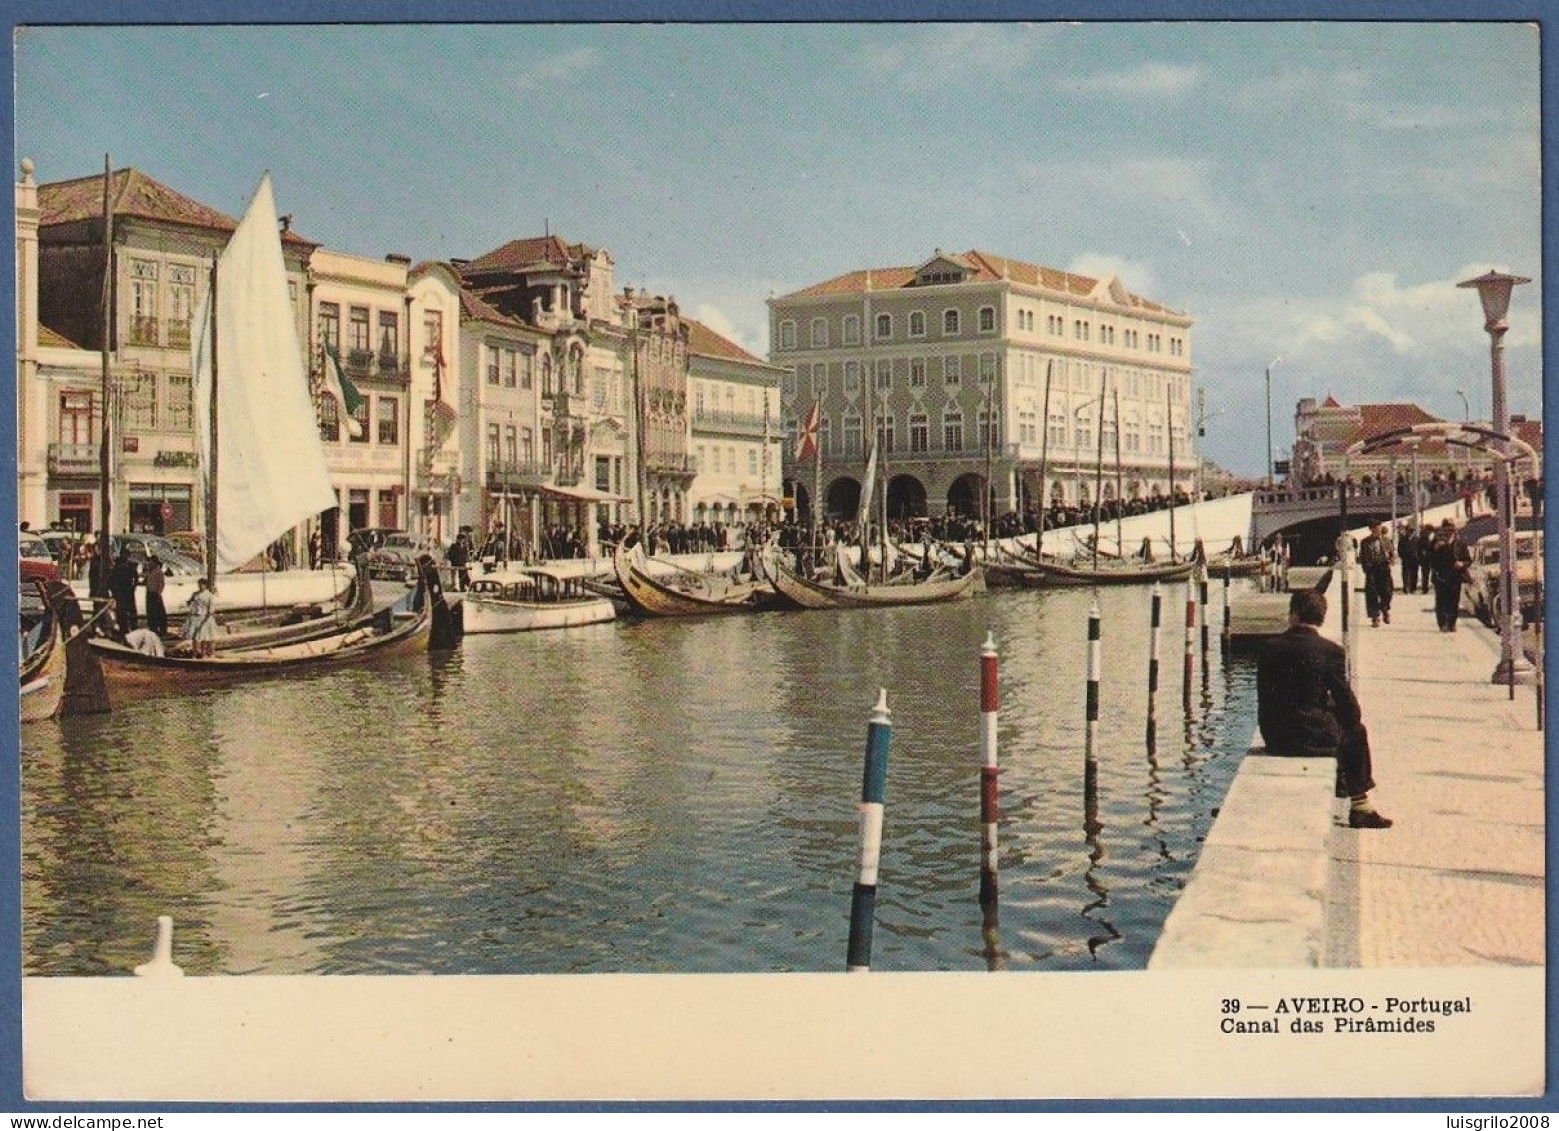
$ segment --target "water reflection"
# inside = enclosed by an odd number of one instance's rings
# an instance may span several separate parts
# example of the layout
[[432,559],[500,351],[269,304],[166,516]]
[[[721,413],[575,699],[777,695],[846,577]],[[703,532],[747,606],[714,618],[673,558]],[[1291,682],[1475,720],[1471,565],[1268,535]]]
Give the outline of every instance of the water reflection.
[[[176,960],[193,974],[838,970],[844,958],[855,858],[861,745],[877,687],[888,687],[894,714],[873,961],[875,970],[1141,968],[1254,726],[1252,679],[1240,660],[1228,662],[1179,721],[1172,701],[1157,704],[1158,733],[1147,731],[1148,591],[1101,591],[1104,637],[1101,713],[1093,756],[1083,760],[1087,592],[1001,594],[942,608],[599,625],[551,634],[470,638],[452,653],[120,706],[114,714],[29,728],[23,737],[24,969],[39,974],[121,974],[145,958],[157,914],[177,918]],[[989,631],[1001,649],[1000,901],[980,897],[979,648]]]

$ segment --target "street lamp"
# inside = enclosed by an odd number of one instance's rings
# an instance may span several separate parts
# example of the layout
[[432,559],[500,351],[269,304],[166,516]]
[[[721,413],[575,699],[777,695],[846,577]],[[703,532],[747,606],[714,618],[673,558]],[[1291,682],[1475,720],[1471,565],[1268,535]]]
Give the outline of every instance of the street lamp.
[[1274,478],[1273,446],[1272,441],[1272,370],[1283,360],[1280,356],[1273,359],[1266,367],[1266,384],[1267,484],[1269,488],[1273,486]]
[[[1467,396],[1463,390],[1457,389],[1456,394],[1461,400],[1464,409],[1463,418],[1463,422],[1470,423],[1472,419],[1470,409],[1470,405]],[[1470,477],[1472,468],[1472,449],[1468,447],[1465,452],[1468,476]]]
[[1536,673],[1526,658],[1517,638],[1516,621],[1519,611],[1515,596],[1516,558],[1511,503],[1508,432],[1509,426],[1503,356],[1503,338],[1509,327],[1505,320],[1514,286],[1532,281],[1527,278],[1491,271],[1484,275],[1458,283],[1457,287],[1477,289],[1485,317],[1485,329],[1490,337],[1492,389],[1492,427],[1502,438],[1495,443],[1498,449],[1494,469],[1501,569],[1500,585],[1504,600],[1501,629],[1501,656],[1492,676],[1493,683],[1532,683]]

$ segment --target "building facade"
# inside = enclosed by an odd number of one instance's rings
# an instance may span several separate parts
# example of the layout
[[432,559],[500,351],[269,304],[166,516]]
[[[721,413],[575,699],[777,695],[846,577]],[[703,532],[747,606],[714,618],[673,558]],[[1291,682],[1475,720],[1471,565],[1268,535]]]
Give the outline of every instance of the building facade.
[[638,508],[647,523],[686,523],[690,520],[689,491],[698,470],[690,455],[688,376],[690,327],[673,298],[636,294],[628,289],[621,303],[628,329],[626,344],[634,401],[638,450]]
[[687,383],[691,402],[691,444],[696,477],[692,480],[688,498],[691,522],[703,524],[774,521],[782,517],[783,439],[780,387],[785,371],[771,366],[697,320],[689,320]]
[[[323,544],[337,547],[350,531],[367,527],[404,528],[410,471],[409,412],[410,345],[407,282],[409,263],[400,255],[378,260],[318,248],[311,257],[307,274],[313,336],[309,342],[310,378],[327,465],[339,500],[339,511],[321,516]],[[331,378],[337,364],[346,383],[360,398],[353,413],[334,393]]]
[[461,327],[462,295],[459,273],[447,263],[422,263],[409,272],[407,287],[408,328],[410,333],[408,389],[408,443],[412,445],[407,529],[442,547],[453,541],[461,525],[476,525],[477,517],[467,511],[458,408],[463,395]]
[[880,436],[890,518],[952,513],[979,516],[988,491],[993,514],[1037,511],[1042,473],[1048,501],[1088,506],[1095,496],[1145,498],[1193,488],[1196,457],[1190,444],[1191,360],[1188,317],[1127,291],[1117,278],[1093,279],[976,251],[953,255],[940,250],[919,266],[854,271],[770,300],[771,362],[788,371],[782,392],[787,476],[802,514],[810,508],[814,467],[795,465],[796,433],[815,403],[819,405],[820,484],[824,514],[839,520],[856,514],[866,454],[873,434]]
[[[19,259],[35,257],[37,285],[35,321],[48,329],[54,365],[45,371],[31,357],[19,372],[19,405],[28,411],[18,480],[30,508],[39,504],[37,473],[43,473],[43,522],[69,521],[78,528],[100,528],[102,481],[97,449],[105,422],[110,432],[110,528],[161,533],[200,528],[205,522],[203,482],[195,440],[190,349],[195,313],[208,290],[212,263],[238,225],[236,220],[180,194],[132,167],[115,171],[102,175],[36,186],[36,245],[19,246]],[[284,230],[282,248],[300,343],[307,340],[305,286],[307,263],[316,245]],[[32,226],[30,169],[24,167],[18,194],[30,204],[17,223]],[[84,359],[72,346],[99,358],[97,387],[86,377]],[[101,359],[106,352],[109,377],[105,404]],[[48,437],[44,461],[37,461],[40,436]],[[34,336],[22,347],[35,353],[40,348]],[[104,210],[112,216],[110,250]]]

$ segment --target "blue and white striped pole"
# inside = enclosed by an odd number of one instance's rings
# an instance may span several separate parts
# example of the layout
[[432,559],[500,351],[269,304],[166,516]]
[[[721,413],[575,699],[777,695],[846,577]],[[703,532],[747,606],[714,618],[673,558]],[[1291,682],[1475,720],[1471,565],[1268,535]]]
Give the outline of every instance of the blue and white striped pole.
[[847,951],[847,972],[867,972],[870,968],[873,923],[883,822],[885,787],[891,731],[891,717],[887,702],[886,689],[881,689],[869,723],[862,783],[860,811],[861,845],[858,877],[852,895],[850,928]]
[[993,636],[989,633],[981,651],[981,802],[982,850],[979,900],[982,906],[992,906],[998,898],[998,835],[999,817],[997,788],[998,782],[998,655]]
[[1150,636],[1150,647],[1148,679],[1147,738],[1150,743],[1154,740],[1156,729],[1156,700],[1160,679],[1160,647],[1162,612],[1162,593],[1160,583],[1154,582],[1151,593]]

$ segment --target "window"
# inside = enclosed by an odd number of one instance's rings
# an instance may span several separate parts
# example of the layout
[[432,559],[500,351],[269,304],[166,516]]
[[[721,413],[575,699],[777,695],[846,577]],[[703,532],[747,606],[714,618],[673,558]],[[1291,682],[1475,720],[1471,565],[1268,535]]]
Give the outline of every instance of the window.
[[879,440],[882,452],[890,455],[894,452],[895,442],[895,418],[891,415],[879,419]]
[[518,355],[516,350],[510,348],[504,350],[502,359],[503,367],[503,386],[510,388],[518,388]]
[[611,492],[611,458],[606,456],[596,456],[595,461],[595,486],[598,491],[605,492]]
[[399,441],[399,407],[397,398],[381,396],[377,402],[377,442],[382,445],[396,446]]
[[963,450],[963,420],[961,412],[955,411],[948,411],[944,416],[943,450],[950,452],[956,452]]
[[550,353],[542,354],[540,365],[541,369],[541,394],[544,398],[553,396],[553,365]]
[[495,470],[500,463],[501,454],[500,449],[500,426],[495,423],[489,423],[487,427],[486,446],[486,455],[488,467]]
[[1092,433],[1091,429],[1086,421],[1079,419],[1076,424],[1074,439],[1074,447],[1085,449],[1092,447]]
[[860,370],[859,363],[854,361],[846,361],[844,365],[844,392],[853,393],[858,391],[860,386]]
[[811,346],[816,349],[828,346],[828,328],[826,318],[814,318],[811,323]]
[[394,311],[381,311],[378,318],[378,339],[377,348],[382,367],[394,368],[398,355],[398,317]]
[[892,337],[892,315],[883,313],[876,316],[876,328],[875,332],[878,339],[886,339]]
[[130,344],[158,345],[157,291],[158,265],[156,261],[132,258],[130,262],[131,288],[131,307]]
[[876,364],[876,387],[881,390],[890,390],[892,385],[892,361],[885,359],[879,359]]
[[924,388],[926,381],[926,361],[922,358],[915,358],[910,360],[909,367],[909,384],[911,388]]
[[924,337],[926,333],[925,314],[920,311],[914,311],[909,314],[909,336],[914,337]]
[[908,418],[909,448],[910,452],[925,452],[929,450],[929,433],[928,418],[925,413],[911,413]]
[[961,367],[960,358],[956,356],[948,356],[943,358],[943,374],[945,384],[954,385],[960,383],[960,373]]
[[86,445],[94,442],[94,428],[93,397],[90,393],[74,392],[61,392],[60,397],[59,442],[66,445]]
[[977,415],[978,425],[979,447],[983,450],[1000,442],[999,434],[993,434],[992,427],[993,414],[982,409]]
[[523,390],[531,390],[533,386],[533,355],[528,351],[517,351],[517,360],[519,387]]
[[319,341],[322,351],[338,350],[340,342],[340,308],[338,304],[329,302],[321,302],[318,309],[317,330]]
[[369,334],[369,310],[364,307],[354,306],[349,308],[349,347],[355,352],[366,352],[370,349]]
[[506,465],[513,468],[518,462],[518,437],[516,425],[506,425],[504,431],[504,456]]
[[497,347],[489,347],[487,351],[487,364],[486,381],[488,385],[498,386],[500,382],[500,352]]
[[757,450],[753,448],[749,448],[747,452],[748,460],[748,475],[757,475],[759,470],[758,465],[758,454]]
[[779,347],[784,350],[790,350],[796,348],[796,325],[794,321],[786,320],[779,323]]
[[989,384],[996,376],[996,355],[989,353],[981,355],[979,361],[980,379],[983,384]]
[[190,266],[170,265],[169,272],[170,277],[168,341],[169,346],[187,346],[190,341],[190,326],[194,306],[195,270]]
[[855,455],[860,453],[862,449],[862,419],[858,416],[845,416],[843,423],[844,447],[844,455]]
[[796,376],[794,371],[784,371],[781,377],[781,384],[782,394],[787,398],[794,395],[796,388]]
[[995,331],[995,311],[993,307],[988,306],[980,308],[979,315],[979,332],[986,333]]
[[520,460],[527,466],[535,464],[535,447],[533,430],[529,427],[521,427],[520,432]]
[[845,315],[842,324],[842,341],[844,345],[858,345],[860,341],[860,320],[858,315]]
[[128,428],[153,428],[157,426],[157,378],[155,374],[141,372],[128,375],[122,379],[120,390],[124,426]]
[[944,335],[951,335],[959,333],[960,323],[959,311],[951,309],[943,312],[942,326]]
[[321,440],[338,443],[340,436],[339,413],[339,404],[333,395],[321,396],[319,403],[319,425]]
[[189,374],[169,374],[167,381],[167,400],[164,426],[170,430],[187,431],[192,430],[192,409],[193,405],[192,380]]
[[828,454],[835,454],[832,443],[831,417],[821,417],[819,422],[818,437],[819,451]]

